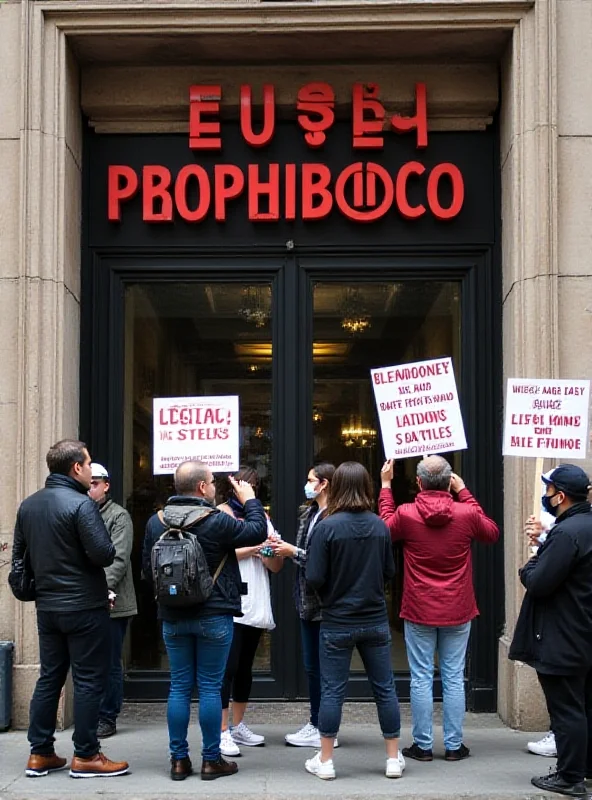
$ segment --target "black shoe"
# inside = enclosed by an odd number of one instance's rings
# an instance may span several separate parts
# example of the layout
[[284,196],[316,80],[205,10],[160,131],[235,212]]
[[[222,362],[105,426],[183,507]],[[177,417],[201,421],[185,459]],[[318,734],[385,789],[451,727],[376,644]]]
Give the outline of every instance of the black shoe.
[[100,720],[98,724],[97,731],[97,738],[104,739],[112,736],[117,733],[116,724],[105,720]]
[[462,743],[459,749],[453,750],[446,750],[445,752],[444,759],[447,761],[459,761],[465,759],[470,756],[470,749],[463,744]]
[[201,780],[213,780],[218,778],[232,775],[238,773],[238,765],[232,761],[227,761],[221,755],[216,761],[203,760],[201,771]]
[[409,747],[402,749],[402,753],[405,758],[409,758],[423,762],[428,762],[433,760],[433,754],[431,749],[421,749],[415,742]]
[[530,782],[538,788],[542,790],[558,793],[573,797],[587,797],[587,791],[583,781],[575,784],[568,783],[556,772],[540,777],[533,777]]
[[172,780],[177,781],[184,780],[193,773],[192,764],[190,759],[188,756],[180,759],[171,758],[171,766],[170,775]]

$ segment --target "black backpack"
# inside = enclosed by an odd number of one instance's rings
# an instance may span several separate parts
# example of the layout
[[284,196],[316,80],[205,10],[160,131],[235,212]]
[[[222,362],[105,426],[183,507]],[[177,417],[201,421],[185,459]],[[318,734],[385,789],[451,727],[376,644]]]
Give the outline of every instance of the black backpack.
[[[205,602],[211,595],[216,581],[229,555],[224,556],[213,577],[212,576],[203,550],[196,536],[188,530],[201,522],[216,510],[200,508],[199,517],[180,527],[169,526],[154,545],[151,554],[152,575],[156,601],[164,606],[175,607],[195,606]],[[163,518],[163,512],[159,511],[158,517],[162,524],[167,525]]]

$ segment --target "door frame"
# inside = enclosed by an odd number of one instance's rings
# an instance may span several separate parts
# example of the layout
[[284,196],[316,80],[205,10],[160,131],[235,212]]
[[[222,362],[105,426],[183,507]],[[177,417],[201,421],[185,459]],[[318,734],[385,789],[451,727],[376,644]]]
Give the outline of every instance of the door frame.
[[[341,254],[334,248],[292,248],[258,253],[240,247],[225,251],[175,252],[95,250],[88,253],[83,279],[81,338],[81,389],[80,429],[97,459],[112,465],[113,496],[120,501],[122,492],[123,418],[117,410],[123,407],[124,341],[124,294],[127,283],[192,281],[206,276],[217,281],[273,280],[272,306],[273,368],[272,415],[275,442],[283,434],[285,446],[272,452],[274,515],[279,531],[293,529],[295,512],[300,502],[302,477],[312,462],[312,284],[316,280],[341,282],[346,275],[359,281],[412,280],[461,280],[461,364],[460,393],[469,449],[462,454],[462,473],[489,514],[502,522],[501,467],[501,288],[492,247],[372,248],[351,248]],[[471,710],[496,710],[497,642],[504,619],[503,549],[499,546],[491,550],[475,548],[474,564],[477,599],[483,615],[475,622],[467,657],[467,698]],[[277,699],[280,686],[283,699],[303,698],[306,694],[296,616],[291,610],[291,580],[276,578],[274,595],[277,618],[283,621],[272,640],[272,673],[256,676],[257,696],[262,699]],[[167,672],[139,671],[126,675],[127,699],[164,699],[168,688]],[[351,699],[365,699],[370,695],[366,677],[353,675],[348,690]],[[409,675],[396,676],[400,698],[409,698]],[[441,688],[437,682],[434,695],[441,697]]]
[[[350,247],[347,255],[305,253],[294,257],[300,267],[300,295],[306,302],[300,340],[301,352],[309,353],[304,379],[300,387],[307,465],[312,463],[313,330],[312,287],[315,281],[343,282],[344,277],[350,277],[352,282],[419,281],[459,281],[461,285],[461,355],[459,393],[469,449],[461,452],[461,474],[487,512],[501,525],[503,520],[501,443],[502,407],[501,291],[495,269],[495,247],[459,248],[428,247],[403,253],[376,250],[355,255]],[[474,711],[495,711],[497,707],[497,643],[503,627],[505,594],[504,589],[503,548],[500,544],[493,548],[475,547],[472,554],[475,591],[481,614],[473,623],[472,634],[467,652],[466,689],[468,708]],[[348,685],[348,698],[365,699],[371,696],[366,676],[351,675]],[[410,673],[397,674],[397,691],[402,700],[410,698]],[[442,699],[442,688],[437,676],[434,685],[434,698]]]

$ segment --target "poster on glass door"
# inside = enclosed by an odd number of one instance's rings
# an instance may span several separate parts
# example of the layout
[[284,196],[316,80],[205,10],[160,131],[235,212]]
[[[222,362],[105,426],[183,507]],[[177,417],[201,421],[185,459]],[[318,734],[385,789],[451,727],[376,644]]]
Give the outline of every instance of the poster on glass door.
[[378,412],[384,450],[386,458],[400,459],[467,449],[467,444],[451,357],[442,358],[371,370],[371,378]]
[[189,460],[200,461],[208,465],[213,472],[236,472],[239,467],[239,396],[212,396],[200,397],[153,398],[153,475],[173,473],[182,462]]

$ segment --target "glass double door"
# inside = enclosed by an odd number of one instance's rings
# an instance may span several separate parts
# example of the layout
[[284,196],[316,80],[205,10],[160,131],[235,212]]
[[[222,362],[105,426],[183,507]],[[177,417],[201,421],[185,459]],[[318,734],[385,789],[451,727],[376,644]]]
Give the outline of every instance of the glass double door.
[[[303,487],[311,464],[356,460],[367,466],[378,492],[380,467],[384,458],[369,372],[370,368],[451,355],[459,379],[461,366],[461,278],[414,273],[392,264],[288,260],[238,267],[231,262],[203,264],[172,269],[129,272],[119,283],[120,330],[124,345],[118,356],[122,379],[115,389],[121,400],[121,495],[133,518],[135,537],[133,560],[139,604],[139,616],[133,620],[126,650],[127,697],[157,697],[166,695],[167,663],[152,596],[140,573],[140,554],[146,520],[173,493],[172,476],[152,475],[152,397],[232,394],[240,397],[240,462],[255,468],[260,478],[260,498],[276,528],[286,540],[294,542],[298,515],[304,502]],[[299,626],[292,599],[293,567],[288,562],[271,580],[276,629],[262,637],[255,664],[254,698],[306,697],[306,684],[300,651]],[[392,667],[402,675],[408,670],[399,611],[402,583],[402,557],[397,550],[398,574],[386,591],[393,636]],[[397,463],[395,489],[399,503],[414,496],[415,458]],[[370,693],[359,659],[354,655],[349,696],[365,697]],[[226,499],[229,487],[225,473],[217,475],[218,503]]]

